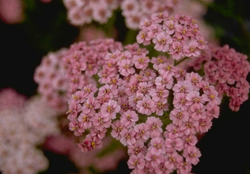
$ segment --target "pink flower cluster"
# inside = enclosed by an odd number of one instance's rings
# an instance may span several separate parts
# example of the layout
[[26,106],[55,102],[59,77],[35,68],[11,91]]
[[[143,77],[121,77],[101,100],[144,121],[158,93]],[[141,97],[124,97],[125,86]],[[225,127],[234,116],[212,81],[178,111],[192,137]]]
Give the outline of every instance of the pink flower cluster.
[[64,4],[68,11],[68,18],[71,24],[75,25],[80,26],[84,24],[89,23],[93,20],[100,23],[106,23],[108,19],[112,16],[112,11],[118,8],[119,6],[119,0],[63,0]]
[[167,12],[162,13],[155,13],[151,15],[151,19],[147,19],[140,23],[140,31],[137,37],[137,42],[147,46],[153,42],[155,50],[163,52],[170,54],[173,59],[178,60],[184,57],[198,57],[203,49],[205,49],[207,43],[200,33],[199,28],[196,21],[190,17],[185,15],[181,15],[169,16]]
[[139,25],[142,20],[145,19],[149,18],[151,14],[158,12],[162,12],[165,11],[170,12],[174,10],[182,0],[153,0],[155,1],[149,0],[123,0],[121,3],[122,14],[125,18],[126,25],[128,28],[135,29],[139,29]]
[[[151,60],[148,56],[149,51],[144,48],[140,48],[138,44],[128,45],[123,48],[117,42],[115,48],[113,40],[101,40],[92,42],[89,46],[86,42],[81,42],[72,46],[69,50],[64,59],[68,70],[67,76],[72,78],[76,84],[72,83],[70,89],[73,94],[69,101],[68,119],[70,119],[69,128],[75,135],[84,137],[84,140],[78,145],[83,152],[102,147],[102,141],[108,129],[112,129],[111,134],[114,138],[120,141],[123,145],[128,147],[128,153],[130,156],[128,163],[129,168],[134,169],[132,173],[169,173],[175,170],[179,173],[187,173],[191,171],[191,164],[195,165],[199,162],[200,153],[199,149],[195,147],[197,140],[196,133],[203,133],[208,131],[212,124],[211,120],[218,117],[220,100],[215,89],[206,82],[202,80],[202,77],[195,73],[187,73],[183,70],[174,66],[172,61],[164,56],[153,57]],[[94,79],[98,82],[94,83],[90,78]]]
[[40,65],[36,68],[34,75],[34,80],[38,85],[38,91],[51,107],[63,113],[63,112],[67,110],[67,102],[68,98],[69,98],[67,94],[68,84],[67,78],[65,78],[65,67],[62,66],[62,58],[66,52],[66,49],[62,49],[56,52],[51,52],[44,56],[42,60]]
[[[1,120],[0,125],[0,171],[7,174],[33,174],[45,169],[48,167],[48,160],[43,154],[36,146],[44,141],[45,136],[49,134],[55,134],[59,131],[56,126],[56,120],[51,119],[51,113],[49,109],[45,103],[39,98],[33,98],[35,99],[28,100],[22,104],[22,107],[14,102],[9,103],[8,107],[2,108],[0,110],[0,116]],[[7,98],[9,102],[10,97],[16,97],[11,100],[22,101],[23,103],[23,96],[15,93],[15,95],[9,90],[2,90],[0,96],[0,101],[5,100]],[[14,106],[10,106],[11,103]],[[5,98],[2,98],[3,95]]]
[[206,50],[198,58],[193,60],[190,64],[196,71],[201,69],[202,67],[204,68],[205,78],[210,84],[214,85],[219,94],[220,99],[225,95],[230,98],[229,108],[234,111],[238,111],[242,103],[248,99],[249,88],[249,84],[246,79],[248,74],[250,71],[250,65],[247,60],[247,56],[238,52],[236,52],[233,48],[229,48],[228,44],[223,46],[224,47],[219,47],[211,46]]

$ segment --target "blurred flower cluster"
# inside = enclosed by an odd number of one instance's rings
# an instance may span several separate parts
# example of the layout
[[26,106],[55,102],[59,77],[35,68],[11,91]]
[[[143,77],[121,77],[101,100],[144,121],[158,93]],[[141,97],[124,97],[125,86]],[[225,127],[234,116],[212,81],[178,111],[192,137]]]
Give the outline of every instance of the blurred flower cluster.
[[[78,35],[69,45],[65,45],[58,49],[51,49],[41,59],[40,63],[34,70],[33,79],[37,86],[37,93],[29,98],[17,93],[14,89],[8,88],[0,90],[0,171],[5,174],[33,174],[48,170],[51,165],[44,152],[48,151],[66,156],[76,167],[79,173],[102,173],[116,169],[120,161],[125,160],[129,171],[133,174],[157,173],[162,174],[191,174],[193,166],[199,163],[202,152],[197,146],[200,137],[211,129],[214,120],[220,117],[221,106],[224,101],[229,99],[228,107],[235,112],[239,111],[242,104],[248,100],[250,87],[247,77],[250,71],[248,56],[235,50],[228,45],[221,46],[216,39],[213,28],[206,25],[203,18],[207,7],[212,1],[202,0],[154,0],[61,0],[65,13],[64,20],[79,30]],[[42,0],[34,2],[15,0],[0,0],[0,19],[7,24],[15,24],[29,21],[29,16],[24,13],[31,5],[38,4],[44,7],[56,4],[55,0]]]

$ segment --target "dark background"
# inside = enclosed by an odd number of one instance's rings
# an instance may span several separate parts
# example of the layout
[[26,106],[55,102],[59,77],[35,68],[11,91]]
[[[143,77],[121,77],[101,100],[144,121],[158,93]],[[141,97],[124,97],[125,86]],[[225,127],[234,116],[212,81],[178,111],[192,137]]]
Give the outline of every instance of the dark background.
[[[27,5],[25,8],[26,19],[22,24],[8,25],[0,21],[0,90],[7,87],[14,88],[18,93],[26,95],[28,98],[36,94],[37,85],[33,80],[34,69],[40,64],[41,58],[50,51],[55,51],[63,47],[67,47],[74,42],[79,32],[78,28],[71,26],[66,19],[66,11],[61,1],[55,0],[48,4],[44,4],[38,1],[26,0]],[[200,161],[193,169],[193,172],[197,174],[227,174],[231,173],[236,174],[250,174],[250,99],[241,106],[240,112],[232,112],[228,107],[228,100],[223,103],[219,119],[214,119],[212,129],[204,135],[197,146],[200,148],[202,154]],[[216,35],[222,45],[226,44],[245,54],[250,55],[250,14],[246,0],[215,0],[208,8],[208,12],[204,17],[207,23],[215,29]],[[50,166],[49,170],[43,173],[67,173],[76,171],[74,165],[70,163],[66,157],[56,155],[49,151],[45,151],[45,155],[50,159]],[[109,173],[129,173],[124,160],[116,171]],[[117,28],[126,32],[123,21],[120,15],[120,24],[116,24]],[[117,36],[122,42],[124,38]],[[58,165],[64,167],[59,169]],[[247,80],[250,81],[249,75]]]

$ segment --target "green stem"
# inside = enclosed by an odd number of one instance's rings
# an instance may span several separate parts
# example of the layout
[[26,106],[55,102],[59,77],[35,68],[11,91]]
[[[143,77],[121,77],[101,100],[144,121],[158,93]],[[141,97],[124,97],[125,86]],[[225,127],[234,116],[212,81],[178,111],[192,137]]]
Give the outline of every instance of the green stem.
[[178,65],[189,58],[190,57],[186,57],[178,61],[175,61],[174,66],[177,66]]

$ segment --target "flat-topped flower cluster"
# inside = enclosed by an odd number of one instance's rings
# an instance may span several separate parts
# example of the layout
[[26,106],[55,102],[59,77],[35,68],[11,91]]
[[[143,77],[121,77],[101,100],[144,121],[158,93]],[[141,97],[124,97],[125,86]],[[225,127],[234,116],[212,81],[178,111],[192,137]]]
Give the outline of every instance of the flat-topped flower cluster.
[[231,110],[235,111],[239,110],[241,104],[247,100],[250,86],[247,80],[247,76],[250,71],[250,65],[247,59],[247,56],[243,54],[238,52],[234,49],[229,47],[227,44],[222,47],[218,47],[210,45],[209,49],[207,49],[198,57],[192,60],[189,64],[197,71],[203,69],[205,74],[204,77],[210,84],[214,85],[219,94],[220,99],[224,96],[226,96],[230,98],[229,106]]
[[141,21],[146,18],[150,17],[150,15],[154,13],[166,11],[171,12],[179,5],[182,0],[156,0],[152,1],[148,0],[90,0],[63,0],[65,6],[68,11],[67,15],[69,22],[73,25],[79,26],[90,23],[94,20],[95,21],[102,24],[107,23],[108,19],[112,16],[113,11],[119,8],[122,10],[122,14],[125,18],[125,22],[127,27],[133,29],[138,29]]
[[187,73],[183,70],[173,65],[173,61],[162,55],[157,57],[150,58],[148,55],[148,50],[144,48],[140,48],[138,44],[128,45],[122,48],[120,44],[109,39],[93,41],[89,43],[81,42],[72,46],[64,58],[64,62],[67,67],[67,77],[72,79],[70,89],[72,93],[69,103],[68,119],[70,120],[69,128],[74,132],[76,136],[83,136],[84,140],[78,144],[82,151],[86,152],[98,147],[102,147],[102,140],[110,127],[111,129],[111,135],[122,143],[123,145],[128,147],[128,152],[130,156],[128,163],[129,167],[136,173],[144,173],[146,169],[152,172],[171,172],[177,169],[178,173],[190,172],[192,164],[197,164],[200,156],[200,151],[194,146],[197,142],[196,133],[203,133],[208,131],[212,124],[211,120],[218,117],[220,100],[217,91],[205,81],[197,73]]
[[[212,118],[218,118],[222,96],[215,84],[211,85],[208,78],[203,79],[198,73],[187,71],[177,66],[188,58],[194,58],[203,55],[202,50],[208,50],[207,43],[201,35],[196,21],[189,17],[184,15],[169,16],[168,13],[156,13],[140,24],[141,30],[137,37],[137,43],[123,46],[120,42],[116,42],[112,39],[102,39],[72,44],[62,55],[56,69],[63,69],[61,76],[64,80],[66,87],[61,95],[68,99],[68,111],[69,129],[82,140],[78,144],[80,149],[85,152],[102,147],[104,137],[108,133],[127,147],[129,156],[128,165],[133,173],[171,173],[175,171],[179,174],[186,174],[191,172],[192,166],[198,164],[201,153],[196,146],[198,135],[206,132],[212,127]],[[146,45],[152,45],[159,55],[151,55],[147,47],[140,47],[139,43]],[[234,62],[230,58],[234,52],[226,52],[220,53],[219,49],[214,52]],[[231,66],[238,66],[237,62],[245,57],[236,60],[236,62],[221,68],[225,71]],[[243,86],[247,86],[246,83],[237,83],[236,87]],[[244,77],[249,71],[239,71]],[[250,65],[246,63],[242,64],[246,67]],[[60,91],[53,87],[53,91]]]

